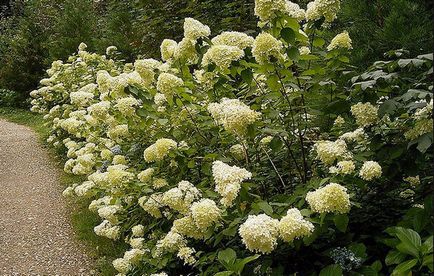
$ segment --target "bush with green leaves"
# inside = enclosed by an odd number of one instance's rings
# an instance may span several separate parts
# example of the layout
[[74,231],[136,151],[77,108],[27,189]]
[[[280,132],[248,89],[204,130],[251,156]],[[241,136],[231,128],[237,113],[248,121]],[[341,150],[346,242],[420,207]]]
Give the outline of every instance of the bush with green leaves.
[[255,38],[240,32],[224,32],[211,39],[209,27],[189,17],[184,20],[184,37],[178,42],[166,38],[161,44],[161,60],[139,59],[129,64],[115,58],[119,55],[115,46],[107,47],[106,56],[88,52],[84,43],[66,62],[54,62],[40,88],[32,92],[32,110],[44,114],[52,130],[48,142],[64,150],[68,158],[64,168],[66,172],[87,176],[87,180],[65,189],[65,196],[80,196],[94,199],[88,208],[101,216],[102,223],[94,228],[96,235],[123,240],[132,247],[112,263],[120,275],[171,275],[190,274],[213,275],[288,275],[292,273],[330,275],[380,275],[389,269],[383,263],[388,248],[377,248],[376,241],[387,227],[394,226],[411,205],[420,203],[429,191],[432,135],[432,54],[406,59],[376,62],[366,73],[357,76],[348,62],[352,43],[347,32],[339,33],[329,43],[322,37],[339,10],[340,1],[314,0],[304,9],[289,1],[256,0],[254,5],[261,31]]

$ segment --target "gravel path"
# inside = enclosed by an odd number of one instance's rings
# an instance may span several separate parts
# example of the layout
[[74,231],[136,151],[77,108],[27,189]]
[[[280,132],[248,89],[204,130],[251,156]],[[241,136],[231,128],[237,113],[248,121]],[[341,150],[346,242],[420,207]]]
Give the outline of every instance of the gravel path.
[[61,187],[58,182],[59,172],[51,161],[46,151],[38,144],[36,135],[29,129],[23,126],[7,122],[0,119],[0,275],[90,275],[90,263],[81,246],[74,241],[74,234],[68,218],[68,209],[61,195]]

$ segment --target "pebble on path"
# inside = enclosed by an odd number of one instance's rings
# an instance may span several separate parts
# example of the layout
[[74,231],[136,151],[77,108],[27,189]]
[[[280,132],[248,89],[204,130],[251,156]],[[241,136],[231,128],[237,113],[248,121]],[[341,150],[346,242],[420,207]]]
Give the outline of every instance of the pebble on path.
[[90,275],[90,261],[84,252],[83,247],[74,240],[74,234],[68,216],[68,210],[66,203],[61,194],[62,188],[58,181],[59,177],[59,172],[46,151],[38,143],[37,135],[27,127],[5,121],[0,119],[0,275]]

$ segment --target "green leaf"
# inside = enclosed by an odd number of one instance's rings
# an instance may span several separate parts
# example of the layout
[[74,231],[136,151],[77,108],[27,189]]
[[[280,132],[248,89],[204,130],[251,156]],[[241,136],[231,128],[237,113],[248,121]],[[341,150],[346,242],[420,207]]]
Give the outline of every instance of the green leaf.
[[290,28],[283,28],[280,33],[281,37],[289,44],[293,44],[295,41],[295,35],[294,31]]
[[266,201],[262,201],[255,204],[257,205],[257,206],[268,215],[272,215],[273,214],[273,210],[271,206]]
[[434,252],[433,251],[433,236],[431,235],[432,236],[428,237],[422,245],[421,250],[422,254],[426,254]]
[[397,249],[402,252],[405,253],[409,254],[415,257],[419,257],[419,252],[421,245],[421,239],[418,233],[411,229],[408,229],[400,227],[396,227],[396,235],[401,242],[401,243],[396,246]]
[[341,214],[339,215],[335,215],[335,218],[334,216],[333,220],[335,224],[335,225],[339,231],[344,232],[346,231],[348,225],[349,219],[347,215],[345,214]]
[[338,265],[337,264],[333,264],[326,267],[321,270],[319,276],[339,276],[343,275],[342,268]]
[[381,271],[382,267],[382,263],[378,260],[376,261],[375,262],[371,264],[371,268],[372,268],[376,271],[378,272]]
[[234,269],[240,276],[246,264],[255,260],[259,258],[261,256],[258,254],[251,256],[241,259],[237,259],[235,265],[234,264]]
[[393,264],[398,264],[404,261],[407,255],[399,251],[395,250],[390,250],[385,259],[385,263],[389,266]]
[[253,78],[253,73],[251,69],[246,69],[241,72],[241,78],[248,84],[250,84],[252,82]]
[[280,85],[278,76],[274,75],[272,75],[268,77],[267,82],[268,85],[271,90],[276,91],[280,88]]
[[313,46],[316,47],[321,47],[325,44],[325,40],[323,38],[317,37],[313,40]]
[[394,275],[407,274],[410,270],[412,268],[418,263],[418,261],[417,259],[413,259],[404,262],[398,265],[393,271],[392,275]]
[[226,249],[218,252],[218,260],[226,267],[227,265],[231,265],[235,262],[236,258],[236,253],[233,249],[229,248]]
[[215,274],[213,275],[215,276],[228,276],[233,275],[234,272],[230,271],[221,271],[223,272],[219,272]]

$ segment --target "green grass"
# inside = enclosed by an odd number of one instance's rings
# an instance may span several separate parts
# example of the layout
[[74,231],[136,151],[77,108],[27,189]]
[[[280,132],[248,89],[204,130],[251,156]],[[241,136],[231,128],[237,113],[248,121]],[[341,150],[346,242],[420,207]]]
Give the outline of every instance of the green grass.
[[[126,248],[124,244],[119,242],[114,242],[108,239],[95,235],[92,228],[101,222],[100,218],[95,214],[88,210],[88,206],[91,200],[89,199],[76,198],[69,200],[68,204],[70,211],[70,217],[71,223],[74,229],[76,238],[86,246],[88,255],[95,261],[94,268],[98,275],[107,276],[116,274],[111,264],[112,260],[122,255]],[[79,176],[68,174],[63,172],[63,164],[66,159],[55,149],[46,143],[46,139],[49,135],[49,128],[47,127],[41,115],[35,114],[27,110],[5,107],[0,107],[0,117],[15,123],[27,126],[36,132],[39,138],[41,145],[48,149],[50,154],[57,165],[61,174],[59,181],[64,189],[74,183],[82,182],[84,178]]]

